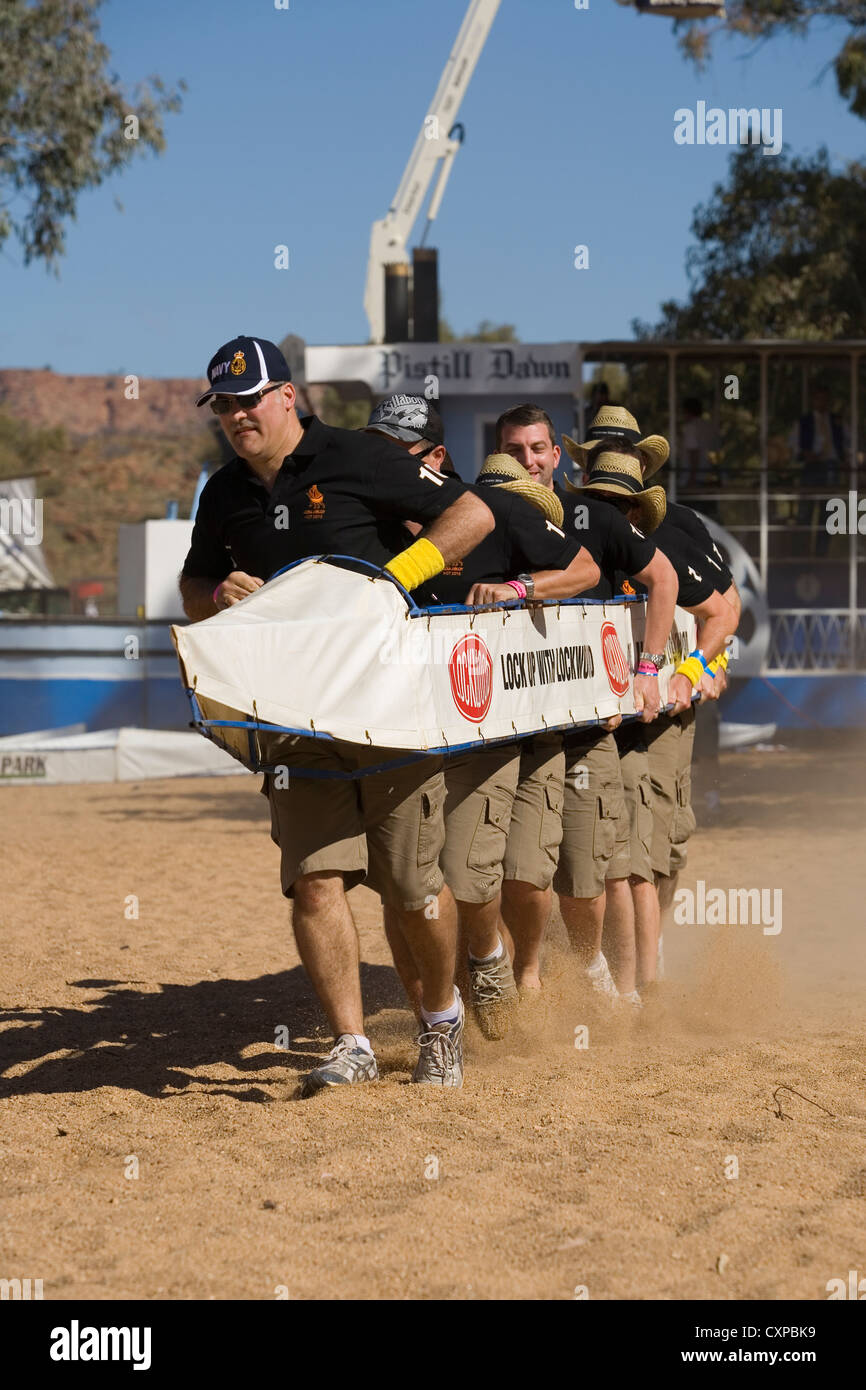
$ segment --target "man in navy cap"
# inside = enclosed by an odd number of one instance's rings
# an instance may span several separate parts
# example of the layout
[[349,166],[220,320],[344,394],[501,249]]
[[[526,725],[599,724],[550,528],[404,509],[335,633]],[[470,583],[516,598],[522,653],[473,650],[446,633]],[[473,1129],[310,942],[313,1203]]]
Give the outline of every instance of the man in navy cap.
[[[211,477],[203,490],[180,583],[186,614],[200,620],[247,597],[286,565],[313,554],[348,554],[388,569],[405,588],[412,590],[470,552],[494,527],[492,512],[459,479],[443,477],[423,463],[407,469],[405,451],[391,438],[327,427],[315,417],[298,418],[288,364],[274,343],[242,336],[220,347],[208,366],[209,387],[196,404],[210,403],[236,456]],[[329,1057],[306,1078],[305,1096],[329,1086],[376,1079],[378,1066],[364,1029],[357,934],[345,890],[364,879],[400,912],[421,977],[424,1030],[414,1081],[456,1087],[462,1083],[463,1006],[454,984],[457,923],[454,903],[438,864],[444,836],[442,758],[426,758],[396,770],[367,774],[366,769],[383,761],[383,751],[310,739],[299,740],[286,788],[267,776],[273,838],[280,848],[282,889],[294,901],[293,927],[299,953],[333,1029],[336,1043]],[[423,531],[413,542],[402,526],[405,517],[420,523]]]

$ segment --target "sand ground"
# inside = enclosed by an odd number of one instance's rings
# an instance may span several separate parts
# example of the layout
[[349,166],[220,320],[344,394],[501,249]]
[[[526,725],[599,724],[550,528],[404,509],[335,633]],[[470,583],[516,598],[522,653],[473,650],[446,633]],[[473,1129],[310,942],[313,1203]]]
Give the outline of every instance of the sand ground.
[[[0,882],[0,1150],[4,1172],[0,1276],[42,1278],[46,1299],[368,1298],[571,1299],[581,1287],[594,1299],[825,1299],[827,1280],[866,1269],[866,973],[863,803],[866,739],[830,735],[785,750],[728,754],[720,764],[724,815],[695,834],[682,886],[782,888],[783,930],[767,936],[760,925],[669,927],[665,935],[669,998],[661,1014],[630,1024],[600,1017],[577,977],[559,924],[549,934],[543,1016],[497,1045],[469,1032],[465,1089],[437,1094],[407,1084],[414,1058],[413,1023],[389,964],[376,899],[363,887],[351,893],[361,939],[368,1026],[384,1073],[380,1084],[293,1101],[297,1078],[324,1049],[325,1027],[294,950],[257,779],[181,780],[115,786],[0,789],[3,866]],[[588,1048],[573,1045],[580,1025],[588,1026]],[[274,1047],[280,1026],[290,1035],[288,1051]]]

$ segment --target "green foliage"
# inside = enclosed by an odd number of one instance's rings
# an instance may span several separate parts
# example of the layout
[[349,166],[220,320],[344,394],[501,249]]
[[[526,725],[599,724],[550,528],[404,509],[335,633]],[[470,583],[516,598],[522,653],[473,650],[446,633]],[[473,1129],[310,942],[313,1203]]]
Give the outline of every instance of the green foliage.
[[[38,259],[54,269],[65,248],[64,224],[75,217],[77,198],[82,191],[97,186],[144,151],[162,152],[165,144],[161,115],[180,110],[179,91],[168,91],[157,76],[126,94],[115,76],[107,70],[110,52],[100,41],[97,15],[101,0],[4,0],[0,6],[0,246],[12,235],[22,244],[25,264]],[[138,138],[127,138],[129,115],[138,119]]]
[[632,326],[638,338],[783,338],[820,340],[866,336],[866,241],[861,230],[866,223],[866,166],[854,162],[838,173],[832,169],[825,149],[810,157],[765,159],[758,146],[745,146],[731,154],[728,183],[716,185],[709,203],[696,208],[691,228],[696,241],[686,256],[692,297],[683,305],[670,300],[662,305],[662,320],[654,326],[637,322]]
[[[838,89],[853,114],[866,118],[866,4],[861,0],[726,0],[726,16],[723,21],[713,20],[679,21],[677,27],[683,30],[680,42],[683,51],[702,68],[710,57],[714,35],[721,32],[741,35],[751,39],[765,40],[782,31],[806,38],[812,20],[838,19],[848,25],[851,31],[845,40],[834,62]],[[629,5],[632,0],[618,0]]]
[[465,342],[472,341],[496,343],[516,343],[520,341],[513,324],[496,324],[486,319],[481,321],[476,330],[460,334],[455,333],[446,319],[440,317],[440,331],[439,338],[441,342]]
[[329,386],[324,389],[322,403],[318,410],[318,417],[326,424],[332,427],[356,430],[364,428],[370,416],[371,402],[368,396],[357,399],[343,398],[334,387]]
[[593,365],[591,376],[586,376],[584,382],[585,393],[588,399],[593,386],[603,381],[607,384],[611,403],[619,403],[624,400],[629,386],[627,374],[622,365],[617,363],[605,363],[601,365]]
[[63,427],[35,428],[0,412],[0,480],[39,473],[49,468],[62,458],[69,448]]

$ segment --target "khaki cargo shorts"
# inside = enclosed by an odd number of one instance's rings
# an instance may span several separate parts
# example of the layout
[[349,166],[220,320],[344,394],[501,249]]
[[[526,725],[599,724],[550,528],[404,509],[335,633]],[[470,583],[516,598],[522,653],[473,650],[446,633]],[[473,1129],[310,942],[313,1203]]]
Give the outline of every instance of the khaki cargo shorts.
[[504,876],[506,880],[526,882],[541,890],[550,887],[556,872],[563,832],[562,824],[565,760],[561,734],[547,734],[521,740],[519,779],[513,805],[504,862]]
[[563,833],[558,866],[553,882],[554,889],[563,896],[579,898],[596,898],[603,892],[618,841],[628,846],[629,828],[618,748],[613,734],[591,730],[585,736],[569,735],[565,748],[565,770],[563,808]]
[[695,731],[695,712],[692,708],[673,718],[663,715],[646,727],[653,816],[652,864],[655,872],[668,876],[673,875],[686,865],[686,844],[697,823],[691,805],[691,764]]
[[266,773],[262,792],[268,795],[271,813],[271,837],[281,850],[281,881],[283,894],[291,898],[295,879],[314,872],[342,872],[347,890],[363,880],[390,904],[406,911],[422,909],[441,889],[444,879],[438,863],[445,838],[444,816],[445,784],[441,757],[428,757],[398,768],[348,780],[325,777],[305,778],[295,768],[320,772],[353,772],[406,757],[406,750],[391,750],[315,740],[286,740],[287,786],[276,786],[277,776]]
[[654,826],[649,758],[645,734],[647,726],[639,721],[620,726],[614,736],[619,752],[624,794],[628,835],[617,839],[614,852],[607,878],[623,878],[634,876],[648,882],[654,882],[652,855]]
[[503,862],[521,763],[519,745],[513,744],[464,754],[447,760],[445,766],[445,842],[440,861],[446,882],[458,901],[481,904],[492,901],[500,891],[503,877]]

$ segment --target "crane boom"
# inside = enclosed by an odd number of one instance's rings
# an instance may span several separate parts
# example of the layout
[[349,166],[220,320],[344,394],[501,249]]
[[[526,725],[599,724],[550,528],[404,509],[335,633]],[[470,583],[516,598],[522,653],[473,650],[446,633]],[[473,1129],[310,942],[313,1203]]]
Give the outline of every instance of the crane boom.
[[436,214],[450,167],[459,145],[450,136],[461,103],[502,0],[470,0],[469,6],[393,201],[385,218],[374,222],[372,229],[364,303],[373,343],[384,341],[384,265],[407,260],[408,239],[440,160],[445,160],[431,217]]

